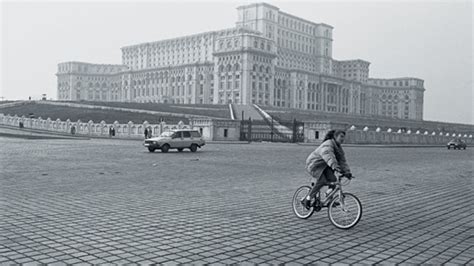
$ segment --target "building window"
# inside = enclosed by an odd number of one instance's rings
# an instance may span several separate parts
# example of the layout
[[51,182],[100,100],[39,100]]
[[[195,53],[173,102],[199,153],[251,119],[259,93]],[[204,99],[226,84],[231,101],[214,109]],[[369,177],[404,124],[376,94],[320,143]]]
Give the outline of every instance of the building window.
[[228,136],[228,129],[224,129],[224,138],[227,138]]

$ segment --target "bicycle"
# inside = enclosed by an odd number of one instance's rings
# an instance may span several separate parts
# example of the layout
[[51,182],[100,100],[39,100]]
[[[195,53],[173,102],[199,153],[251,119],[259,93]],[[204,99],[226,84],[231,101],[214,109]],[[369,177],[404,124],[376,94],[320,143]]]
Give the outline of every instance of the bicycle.
[[[297,217],[303,219],[308,219],[315,211],[318,212],[324,207],[328,207],[328,215],[329,219],[334,226],[340,229],[349,229],[356,225],[360,221],[362,214],[362,205],[359,199],[354,194],[343,192],[342,187],[344,185],[348,185],[351,179],[347,178],[347,182],[341,182],[341,179],[345,176],[339,175],[337,177],[337,181],[326,184],[329,186],[333,186],[334,188],[321,203],[320,196],[322,189],[318,193],[310,202],[310,208],[308,209],[302,204],[302,200],[308,195],[311,188],[310,186],[303,186],[297,189],[293,197],[293,210]],[[315,186],[314,182],[310,185]]]

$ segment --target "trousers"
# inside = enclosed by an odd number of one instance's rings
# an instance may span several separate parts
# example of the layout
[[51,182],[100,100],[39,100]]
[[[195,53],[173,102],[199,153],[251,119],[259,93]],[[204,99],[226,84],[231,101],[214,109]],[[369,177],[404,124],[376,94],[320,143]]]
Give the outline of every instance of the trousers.
[[309,194],[309,195],[311,198],[315,196],[323,186],[331,182],[333,182],[337,181],[337,179],[335,175],[333,170],[329,167],[326,167],[325,169],[319,178],[318,178],[316,183],[312,188]]

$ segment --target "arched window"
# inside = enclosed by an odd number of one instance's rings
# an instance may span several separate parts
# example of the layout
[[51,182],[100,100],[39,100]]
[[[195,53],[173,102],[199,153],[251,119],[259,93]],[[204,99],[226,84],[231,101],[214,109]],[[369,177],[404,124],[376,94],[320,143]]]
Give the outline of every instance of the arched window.
[[240,70],[240,66],[237,62],[234,66],[234,71],[239,71]]

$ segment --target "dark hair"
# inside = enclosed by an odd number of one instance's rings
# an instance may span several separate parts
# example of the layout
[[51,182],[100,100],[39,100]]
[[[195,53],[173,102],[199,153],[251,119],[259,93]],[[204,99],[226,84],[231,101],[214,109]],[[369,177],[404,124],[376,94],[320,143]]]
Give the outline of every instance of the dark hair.
[[341,134],[346,135],[346,132],[342,130],[330,130],[325,136],[323,141],[329,140],[330,139],[334,139],[339,135]]

